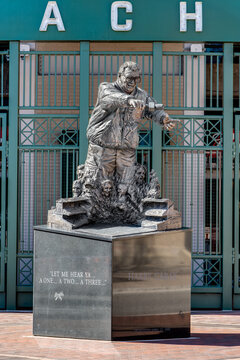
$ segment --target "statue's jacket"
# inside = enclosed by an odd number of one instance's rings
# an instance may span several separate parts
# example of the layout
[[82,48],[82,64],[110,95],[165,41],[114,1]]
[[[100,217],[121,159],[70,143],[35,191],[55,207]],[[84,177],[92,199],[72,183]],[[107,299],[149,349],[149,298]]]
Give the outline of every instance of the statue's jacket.
[[[111,83],[104,82],[100,84],[98,92],[98,98],[90,119],[87,131],[87,135],[89,142],[103,147],[115,149],[136,149],[139,143],[138,128],[138,121],[134,116],[134,108],[130,108],[128,101],[131,99],[138,99],[142,100],[147,104],[150,102],[157,102],[151,97],[143,89],[136,87],[132,94],[125,93],[119,86],[117,82]],[[162,125],[166,114],[163,110],[148,111],[144,109],[143,117]]]

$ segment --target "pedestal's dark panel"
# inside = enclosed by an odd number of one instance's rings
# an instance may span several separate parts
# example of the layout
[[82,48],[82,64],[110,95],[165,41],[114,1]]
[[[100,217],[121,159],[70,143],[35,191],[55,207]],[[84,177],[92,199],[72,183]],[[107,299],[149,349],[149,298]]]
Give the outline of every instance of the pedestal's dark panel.
[[34,335],[39,335],[96,339],[111,339],[111,243],[103,241],[96,241],[89,239],[51,232],[39,231],[35,231],[34,296],[34,316],[33,331]]
[[178,230],[180,231],[156,232],[150,235],[115,240],[113,248],[113,320],[112,334],[113,338],[144,338],[180,336],[182,337],[189,336],[190,332],[190,298],[191,290],[190,286],[191,270],[191,231],[187,230]]

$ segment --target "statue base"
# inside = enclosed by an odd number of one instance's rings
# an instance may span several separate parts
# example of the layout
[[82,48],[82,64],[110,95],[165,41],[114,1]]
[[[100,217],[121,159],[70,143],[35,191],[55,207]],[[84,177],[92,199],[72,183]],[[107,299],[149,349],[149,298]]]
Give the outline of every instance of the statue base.
[[[174,204],[172,200],[168,199],[145,198],[142,202],[143,212],[142,210],[141,218],[135,224],[145,228],[150,228],[161,231],[177,229],[182,229],[182,220],[180,212],[174,209]],[[91,222],[88,215],[88,211],[90,206],[88,199],[84,199],[83,197],[77,197],[75,198],[70,198],[57,200],[56,207],[48,211],[48,227],[55,229],[66,230],[72,230],[77,229]]]
[[33,331],[34,335],[92,339],[108,340],[127,339],[140,339],[178,337],[190,337],[190,305],[191,283],[191,229],[184,229],[162,232],[149,228],[143,228],[131,226],[95,226],[84,226],[78,230],[67,231],[52,229],[46,226],[35,227]]

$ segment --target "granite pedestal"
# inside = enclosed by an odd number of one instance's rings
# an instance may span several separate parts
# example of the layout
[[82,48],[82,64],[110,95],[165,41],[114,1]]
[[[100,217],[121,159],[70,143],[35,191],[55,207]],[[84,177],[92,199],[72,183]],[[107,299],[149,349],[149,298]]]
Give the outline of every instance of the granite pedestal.
[[170,337],[186,337],[190,335],[191,251],[191,230],[185,229],[162,232],[137,227],[123,226],[119,227],[101,226],[91,226],[72,231],[54,230],[45,226],[35,227],[34,277],[33,335],[109,340],[120,339],[130,339]]

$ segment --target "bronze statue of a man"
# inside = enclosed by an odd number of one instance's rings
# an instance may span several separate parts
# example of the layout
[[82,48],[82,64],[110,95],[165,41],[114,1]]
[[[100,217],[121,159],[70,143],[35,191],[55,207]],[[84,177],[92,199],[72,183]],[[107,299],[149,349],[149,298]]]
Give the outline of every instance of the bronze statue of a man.
[[163,109],[159,110],[150,111],[148,105],[157,103],[154,99],[148,95],[146,91],[136,86],[140,81],[140,67],[135,62],[127,61],[121,65],[118,74],[117,80],[113,83],[102,82],[99,87],[97,101],[88,125],[87,134],[89,142],[88,153],[84,168],[91,170],[101,169],[107,178],[116,175],[123,178],[127,168],[134,166],[136,162],[136,149],[139,143],[138,128],[138,123],[141,118],[151,119],[160,125],[164,126],[166,129],[171,130],[174,126],[168,116]]
[[138,125],[141,119],[145,118],[154,121],[170,131],[176,124],[164,111],[163,105],[159,104],[143,90],[137,86],[140,80],[140,68],[136,63],[129,61],[120,66],[117,80],[113,83],[101,83],[99,87],[97,102],[90,119],[87,134],[89,144],[86,162],[77,167],[77,179],[73,184],[73,197],[68,199],[60,199],[57,203],[56,207],[48,211],[48,224],[53,227],[59,227],[67,229],[75,229],[89,223],[114,224],[132,224],[150,227],[155,226],[160,230],[181,227],[181,216],[173,207],[172,201],[165,199],[160,199],[160,185],[156,173],[152,170],[149,174],[149,184],[146,180],[146,168],[136,162],[136,149],[139,143],[138,130]]

